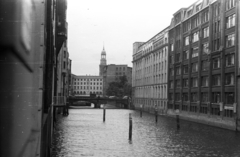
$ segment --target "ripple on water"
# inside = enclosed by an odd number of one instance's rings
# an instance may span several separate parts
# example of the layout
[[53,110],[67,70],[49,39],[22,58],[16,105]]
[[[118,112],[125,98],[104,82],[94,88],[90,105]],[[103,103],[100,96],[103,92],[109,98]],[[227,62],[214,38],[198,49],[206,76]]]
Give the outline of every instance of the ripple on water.
[[[102,110],[85,110],[70,110],[70,113],[68,117],[64,117],[58,121],[54,135],[54,157],[76,157],[80,156],[109,157],[126,157],[130,156],[137,157],[188,157],[222,157],[237,157],[240,153],[240,135],[230,131],[211,127],[195,123],[181,121],[181,126],[180,130],[176,130],[176,123],[175,119],[159,116],[157,125],[155,122],[155,116],[143,112],[143,118],[139,118],[139,112],[128,110],[106,110],[106,122],[102,123]],[[132,113],[133,121],[133,139],[130,143],[128,140],[129,113]]]

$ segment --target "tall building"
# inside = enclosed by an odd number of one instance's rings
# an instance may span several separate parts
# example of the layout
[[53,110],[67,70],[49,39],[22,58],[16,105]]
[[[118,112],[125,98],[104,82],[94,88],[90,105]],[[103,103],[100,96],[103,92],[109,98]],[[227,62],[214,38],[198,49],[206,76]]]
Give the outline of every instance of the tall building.
[[138,109],[138,108],[143,107],[144,110],[151,111],[155,110],[156,106],[160,110],[166,112],[167,108],[167,79],[168,45],[168,27],[146,42],[135,42],[133,45],[133,65],[132,78],[133,76],[132,84],[133,102],[134,106]]
[[[239,115],[239,106],[237,94],[239,89],[238,85],[239,65],[238,53],[239,19],[239,0],[202,0],[196,2],[187,8],[180,9],[174,14],[170,25],[169,32],[169,79],[168,83],[169,91],[168,95],[169,99],[168,110],[169,108],[169,114],[173,114],[176,109],[180,110],[181,116],[193,119],[207,123],[212,123],[219,126],[235,129],[236,127],[236,120]],[[237,107],[238,109],[238,116],[237,113]]]
[[72,79],[73,95],[78,96],[90,96],[90,94],[96,94],[98,96],[102,96],[103,94],[103,77],[101,76],[79,75],[72,75]]
[[[240,8],[239,0],[199,0],[186,8],[182,8],[174,13],[169,27],[161,32],[166,35],[166,41],[160,42],[161,48],[166,49],[165,53],[161,54],[156,46],[154,37],[145,43],[141,42],[134,43],[133,48],[133,82],[134,104],[137,108],[141,105],[146,106],[148,111],[159,102],[161,98],[167,100],[167,113],[171,115],[180,114],[183,118],[230,129],[240,130],[240,98],[238,95],[240,88],[239,81],[240,67],[238,51],[240,26],[239,25],[240,17],[239,6]],[[168,57],[162,62],[157,58]],[[170,41],[167,45],[168,48],[164,48],[167,41]]]

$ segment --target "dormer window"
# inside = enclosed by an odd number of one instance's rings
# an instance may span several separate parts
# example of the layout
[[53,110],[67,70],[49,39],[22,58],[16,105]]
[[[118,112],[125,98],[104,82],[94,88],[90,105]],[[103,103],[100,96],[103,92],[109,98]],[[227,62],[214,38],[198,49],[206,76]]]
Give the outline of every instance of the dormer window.
[[179,12],[175,17],[175,24],[178,24],[181,20],[181,14]]
[[201,3],[197,5],[196,8],[196,12],[200,11],[201,9]]
[[192,13],[192,10],[188,10],[190,11],[187,11],[187,17],[190,17]]

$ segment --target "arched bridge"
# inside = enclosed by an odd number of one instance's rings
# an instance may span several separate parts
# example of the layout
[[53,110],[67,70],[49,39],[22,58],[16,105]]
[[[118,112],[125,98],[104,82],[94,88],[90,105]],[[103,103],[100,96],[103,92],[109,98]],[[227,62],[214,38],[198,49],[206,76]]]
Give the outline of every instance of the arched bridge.
[[81,96],[70,96],[68,99],[69,104],[70,106],[73,105],[74,102],[82,101],[89,102],[94,104],[95,108],[100,108],[100,105],[103,104],[107,104],[109,102],[115,102],[117,107],[123,106],[125,108],[130,108],[131,100],[129,99],[114,98],[102,97],[92,97],[88,96],[90,97],[85,96],[87,97]]

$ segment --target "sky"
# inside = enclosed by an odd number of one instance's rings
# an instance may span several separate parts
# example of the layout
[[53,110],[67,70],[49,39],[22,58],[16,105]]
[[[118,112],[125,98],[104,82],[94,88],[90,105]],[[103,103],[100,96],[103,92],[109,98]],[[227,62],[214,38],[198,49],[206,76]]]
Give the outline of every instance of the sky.
[[104,46],[106,53],[107,64],[126,64],[130,67],[132,67],[132,60],[133,42],[145,42],[165,28],[169,26],[174,13],[181,8],[187,8],[198,0],[67,0],[68,6],[67,11],[68,33],[68,49],[70,57],[72,61],[72,73],[76,75],[99,75],[99,67],[102,51]]

